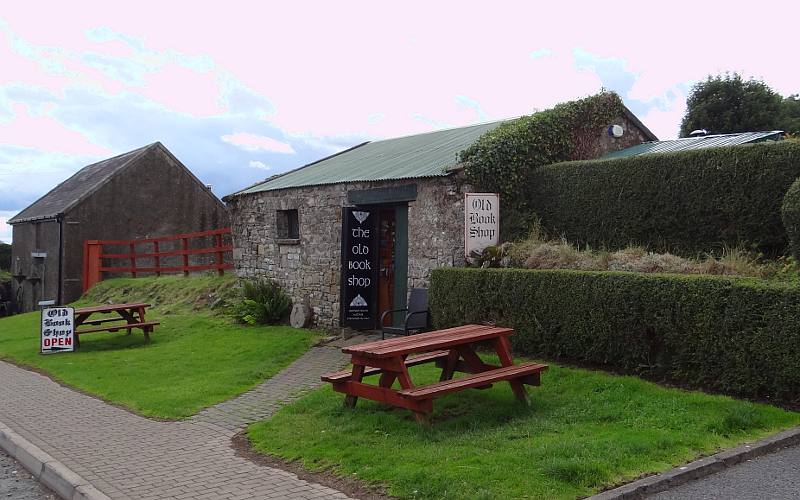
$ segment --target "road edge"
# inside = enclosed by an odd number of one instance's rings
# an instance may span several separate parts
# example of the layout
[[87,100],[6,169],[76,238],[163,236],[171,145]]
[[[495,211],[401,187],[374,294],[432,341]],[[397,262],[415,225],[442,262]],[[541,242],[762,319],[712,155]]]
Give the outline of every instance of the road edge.
[[610,490],[605,491],[587,498],[587,500],[621,500],[638,499],[708,476],[745,461],[768,454],[783,448],[800,444],[800,425],[793,428],[777,433],[752,443],[744,444],[692,462],[663,473],[647,477]]
[[110,498],[63,464],[0,422],[0,446],[6,453],[19,462],[34,476],[46,486],[65,500],[110,500]]

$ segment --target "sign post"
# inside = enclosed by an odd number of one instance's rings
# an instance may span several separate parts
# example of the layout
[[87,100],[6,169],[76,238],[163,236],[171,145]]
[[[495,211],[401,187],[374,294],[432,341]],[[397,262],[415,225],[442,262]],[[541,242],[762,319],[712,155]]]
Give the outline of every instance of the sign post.
[[47,354],[62,352],[70,352],[74,350],[74,309],[70,307],[50,307],[52,308],[42,308],[40,337],[41,341],[41,354]]
[[343,215],[341,287],[341,325],[359,329],[374,329],[377,323],[377,287],[378,283],[377,252],[378,233],[377,228],[377,210],[360,208],[343,208]]
[[481,253],[488,246],[498,245],[499,241],[499,194],[493,193],[465,193],[465,257],[470,260],[473,252]]

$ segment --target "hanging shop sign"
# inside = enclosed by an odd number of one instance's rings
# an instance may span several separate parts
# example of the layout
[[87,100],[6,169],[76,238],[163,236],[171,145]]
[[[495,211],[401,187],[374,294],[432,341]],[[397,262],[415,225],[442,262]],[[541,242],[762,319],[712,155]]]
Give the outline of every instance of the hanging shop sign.
[[52,307],[42,309],[40,334],[41,344],[41,353],[46,354],[61,352],[70,352],[74,350],[74,309],[70,307]]
[[479,253],[489,246],[497,245],[499,241],[499,207],[500,203],[499,194],[493,193],[465,193],[465,257],[470,258],[473,252]]
[[377,245],[378,239],[377,222],[378,210],[359,208],[343,208],[341,287],[341,325],[357,329],[371,329],[376,327],[377,293]]

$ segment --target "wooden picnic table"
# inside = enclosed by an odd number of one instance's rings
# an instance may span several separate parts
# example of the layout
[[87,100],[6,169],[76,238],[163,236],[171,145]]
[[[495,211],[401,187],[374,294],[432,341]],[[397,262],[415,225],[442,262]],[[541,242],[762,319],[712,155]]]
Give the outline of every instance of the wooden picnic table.
[[[109,304],[75,309],[75,345],[79,347],[79,334],[102,332],[115,332],[124,329],[129,335],[134,328],[143,330],[146,342],[150,341],[150,334],[159,323],[154,321],[145,321],[146,308],[151,304],[143,303],[127,303],[123,304]],[[82,325],[92,325],[92,327],[79,329]],[[92,317],[96,315],[106,315],[113,314],[112,316]]]
[[[322,380],[333,384],[333,389],[346,395],[345,404],[350,407],[355,407],[358,397],[362,397],[383,403],[409,409],[420,423],[427,423],[431,412],[433,399],[446,394],[470,388],[484,389],[499,381],[508,381],[517,399],[527,404],[528,396],[524,385],[540,385],[540,373],[547,369],[547,365],[528,363],[514,365],[509,338],[514,329],[485,325],[466,325],[457,327],[404,337],[366,343],[343,348],[342,351],[351,355],[352,369],[322,375]],[[439,382],[430,385],[416,386],[409,376],[409,367],[434,361],[442,370]],[[492,345],[501,362],[500,366],[485,363],[474,350],[477,342],[488,342]],[[380,373],[378,385],[364,383],[363,377]],[[456,371],[470,374],[456,379],[452,378]],[[396,380],[399,384],[399,390],[392,387]]]

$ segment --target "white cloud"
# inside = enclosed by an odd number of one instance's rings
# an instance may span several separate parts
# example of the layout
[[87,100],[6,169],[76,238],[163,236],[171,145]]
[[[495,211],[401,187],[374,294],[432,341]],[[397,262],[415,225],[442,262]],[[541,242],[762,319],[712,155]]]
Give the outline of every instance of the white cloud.
[[12,227],[6,223],[15,213],[8,211],[0,211],[0,242],[8,243],[12,243]]
[[645,115],[640,117],[643,123],[661,140],[677,138],[681,121],[685,113],[686,105],[686,96],[681,93],[678,89],[673,89],[676,95],[673,99],[669,100],[664,107],[656,106],[651,107]]
[[248,164],[249,167],[252,168],[264,170],[269,170],[272,168],[271,167],[260,161],[256,160],[250,160]]
[[269,137],[260,135],[243,132],[238,132],[222,136],[221,140],[245,150],[253,152],[258,151],[267,151],[277,153],[294,154],[295,152],[291,145],[287,143],[279,141]]

